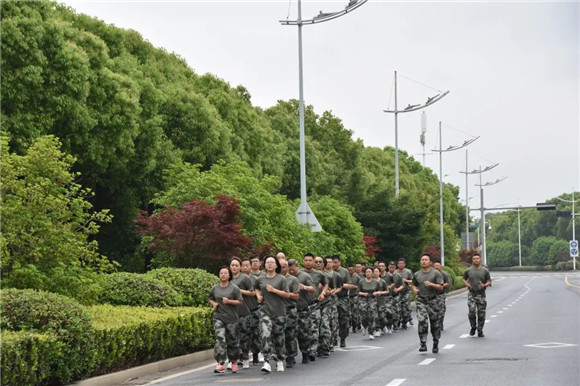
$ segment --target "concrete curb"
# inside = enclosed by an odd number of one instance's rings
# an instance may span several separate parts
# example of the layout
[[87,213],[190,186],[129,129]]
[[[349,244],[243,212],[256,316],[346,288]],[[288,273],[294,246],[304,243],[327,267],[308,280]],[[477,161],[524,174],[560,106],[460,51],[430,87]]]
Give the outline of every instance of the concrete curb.
[[178,367],[189,365],[193,363],[205,361],[213,358],[213,349],[209,349],[203,351],[163,360],[151,363],[121,371],[79,381],[73,384],[80,386],[109,386],[121,384],[128,380],[171,370]]

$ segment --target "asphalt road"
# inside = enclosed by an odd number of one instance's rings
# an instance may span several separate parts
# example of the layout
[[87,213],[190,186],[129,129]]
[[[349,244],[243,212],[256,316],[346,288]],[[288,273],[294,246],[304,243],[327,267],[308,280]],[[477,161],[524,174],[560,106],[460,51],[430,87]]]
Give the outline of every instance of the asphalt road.
[[133,379],[130,384],[152,384],[164,386],[226,384],[248,385],[265,384],[288,385],[378,385],[396,386],[429,385],[502,385],[551,385],[580,385],[580,273],[522,273],[492,272],[493,286],[487,290],[487,320],[484,330],[485,338],[470,337],[467,316],[466,292],[448,297],[445,328],[440,341],[440,353],[431,354],[431,337],[428,341],[429,352],[418,353],[419,344],[416,321],[408,330],[370,340],[359,333],[349,335],[346,349],[338,349],[327,359],[320,358],[314,363],[300,364],[282,373],[263,374],[258,365],[235,374],[213,374],[214,362],[199,363],[196,368],[176,370],[144,379]]

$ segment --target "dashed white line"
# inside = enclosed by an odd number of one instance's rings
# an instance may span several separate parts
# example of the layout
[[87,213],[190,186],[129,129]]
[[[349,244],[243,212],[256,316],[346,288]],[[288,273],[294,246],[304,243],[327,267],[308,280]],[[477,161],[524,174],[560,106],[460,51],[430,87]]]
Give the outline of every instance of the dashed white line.
[[394,379],[394,380],[387,384],[386,386],[398,386],[402,384],[407,379]]
[[464,334],[460,336],[458,337],[460,338],[466,338],[470,335],[468,334]]
[[419,365],[428,365],[436,360],[436,358],[428,358],[424,360],[421,362],[417,364]]
[[498,311],[498,315],[499,314],[503,313],[503,311]]
[[453,348],[455,345],[453,344],[448,344],[446,345],[441,349],[445,349],[444,350]]
[[508,310],[508,308],[503,308],[503,310]]
[[497,315],[492,315],[491,318],[493,318],[497,317]]

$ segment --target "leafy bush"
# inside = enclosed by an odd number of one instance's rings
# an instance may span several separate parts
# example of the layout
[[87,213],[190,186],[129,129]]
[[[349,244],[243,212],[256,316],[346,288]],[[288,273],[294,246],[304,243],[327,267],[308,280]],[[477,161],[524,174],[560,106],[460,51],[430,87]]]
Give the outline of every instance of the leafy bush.
[[15,331],[28,331],[54,334],[64,345],[58,349],[57,356],[51,364],[50,377],[46,383],[66,383],[73,379],[77,379],[87,374],[94,364],[95,354],[90,325],[90,317],[75,300],[56,294],[41,291],[29,290],[7,289],[2,292],[1,302],[2,314],[0,318],[0,329]]
[[2,331],[1,336],[1,384],[6,386],[13,385],[36,385],[48,383],[53,376],[53,371],[58,357],[62,355],[62,351],[66,348],[64,343],[58,339],[54,334],[43,334],[26,331]]
[[561,261],[563,262],[560,262],[556,263],[555,269],[558,271],[562,271],[566,270],[567,262]]
[[181,295],[182,299],[181,305],[186,306],[207,306],[207,299],[209,291],[213,285],[219,281],[218,277],[202,269],[174,268],[160,268],[148,272],[146,276],[156,279],[170,286]]
[[149,306],[153,307],[176,306],[181,305],[183,301],[182,297],[172,288],[159,280],[143,274],[120,272],[103,276],[100,292],[97,299],[102,303],[107,303],[115,305]]
[[93,325],[98,352],[98,363],[92,375],[103,374],[175,356],[182,355],[211,347],[213,343],[212,308],[155,308],[120,306],[100,305],[87,307],[87,311],[93,315]]

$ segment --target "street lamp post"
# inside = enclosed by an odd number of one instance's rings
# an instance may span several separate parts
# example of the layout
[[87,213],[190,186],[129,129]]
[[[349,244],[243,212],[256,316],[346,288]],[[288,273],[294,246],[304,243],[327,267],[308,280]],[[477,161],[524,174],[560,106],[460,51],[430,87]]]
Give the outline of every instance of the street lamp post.
[[439,153],[440,173],[439,193],[440,197],[440,238],[441,260],[441,265],[445,265],[444,262],[444,238],[443,215],[443,176],[442,155],[444,152],[448,152],[458,150],[467,146],[472,143],[480,137],[478,136],[465,141],[462,145],[456,146],[449,146],[445,151],[442,147],[442,141],[441,120],[439,123],[439,149],[433,149],[432,151]]
[[[563,202],[572,203],[572,210],[571,214],[572,220],[572,231],[573,235],[572,236],[572,240],[578,240],[576,239],[575,228],[575,217],[576,215],[575,210],[575,206],[574,191],[573,189],[572,196],[572,200],[565,200],[558,197],[556,198],[559,200]],[[577,257],[573,256],[573,269],[575,272],[576,268],[576,258]]]
[[389,113],[393,113],[395,118],[395,189],[396,197],[398,197],[400,192],[399,185],[399,171],[398,148],[398,113],[406,113],[419,110],[431,105],[440,100],[447,95],[450,91],[441,92],[432,97],[429,97],[424,104],[417,104],[413,105],[409,104],[406,108],[402,110],[398,110],[397,101],[397,70],[394,73],[394,85],[395,103],[394,110],[383,110],[384,112]]
[[485,215],[484,199],[483,188],[485,186],[489,186],[494,185],[506,179],[507,177],[500,178],[495,181],[482,184],[481,179],[481,174],[483,171],[480,166],[480,183],[475,186],[480,186],[480,224],[481,240],[483,264],[485,265],[487,264],[486,255],[486,250]]
[[340,17],[364,4],[368,0],[350,0],[346,7],[342,11],[327,13],[321,12],[311,19],[306,20],[302,20],[301,0],[298,0],[298,15],[297,20],[280,20],[281,25],[294,25],[298,26],[298,48],[299,70],[299,114],[300,136],[300,204],[296,212],[296,217],[299,223],[310,225],[312,231],[317,232],[323,230],[308,204],[306,194],[306,177],[305,154],[305,139],[304,116],[303,76],[302,34],[302,26],[306,24],[313,24],[331,20]]

